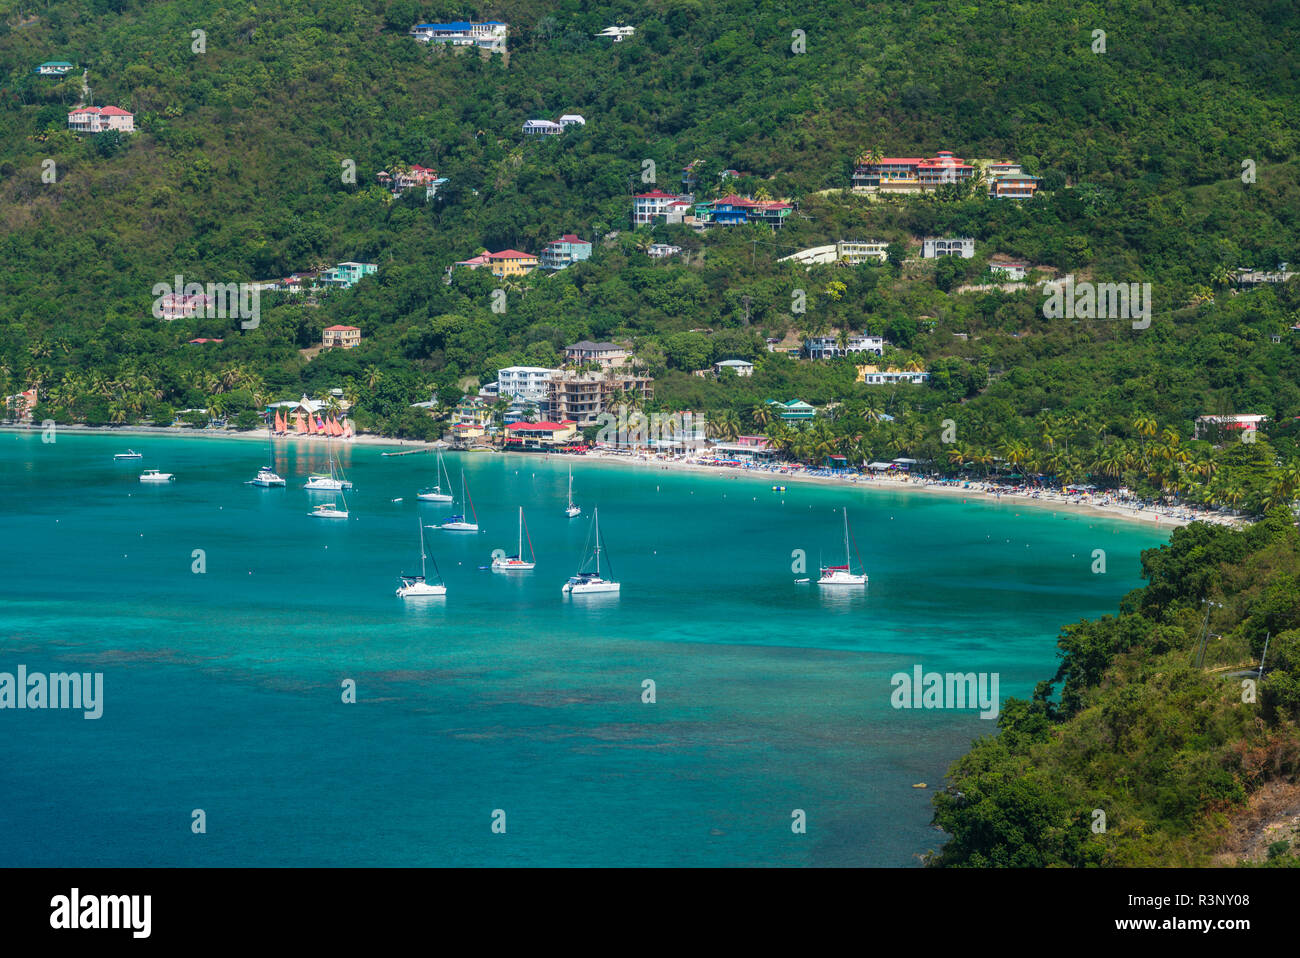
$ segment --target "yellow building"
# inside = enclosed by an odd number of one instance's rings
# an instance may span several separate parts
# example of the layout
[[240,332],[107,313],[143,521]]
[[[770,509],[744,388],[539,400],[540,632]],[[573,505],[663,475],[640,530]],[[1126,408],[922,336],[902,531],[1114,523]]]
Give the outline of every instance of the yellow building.
[[539,261],[536,256],[515,250],[508,249],[500,252],[485,254],[485,258],[493,275],[499,278],[523,276],[539,267]]

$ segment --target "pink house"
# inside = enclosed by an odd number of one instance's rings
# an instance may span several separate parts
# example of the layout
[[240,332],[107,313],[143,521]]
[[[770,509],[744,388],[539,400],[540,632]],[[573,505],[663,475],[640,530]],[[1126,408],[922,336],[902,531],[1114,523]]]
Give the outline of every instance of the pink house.
[[123,132],[134,132],[134,121],[133,114],[115,106],[101,107],[88,106],[75,108],[68,114],[68,127],[75,132],[90,133],[96,134],[111,130],[117,130]]

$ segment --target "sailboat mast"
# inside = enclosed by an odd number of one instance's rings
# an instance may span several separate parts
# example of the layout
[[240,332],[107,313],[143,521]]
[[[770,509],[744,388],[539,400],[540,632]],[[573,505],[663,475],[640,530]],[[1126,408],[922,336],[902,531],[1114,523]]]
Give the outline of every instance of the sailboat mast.
[[417,524],[419,529],[421,549],[422,571],[422,578],[426,578],[426,558],[424,541],[423,536],[423,522],[417,515]]
[[600,575],[600,544],[598,518],[598,510],[593,510],[593,519],[595,526],[595,545],[596,575],[598,579]]
[[521,506],[519,512],[519,541],[517,554],[521,562],[522,560],[522,543],[523,521],[523,511]]
[[847,520],[847,510],[845,506],[843,511],[844,517],[844,539],[846,554],[846,570],[850,570],[849,534]]

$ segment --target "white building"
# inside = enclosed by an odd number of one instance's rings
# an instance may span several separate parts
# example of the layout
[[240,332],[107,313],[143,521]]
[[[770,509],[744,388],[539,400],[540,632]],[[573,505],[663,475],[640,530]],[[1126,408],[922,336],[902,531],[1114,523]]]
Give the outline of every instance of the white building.
[[580,115],[574,114],[567,114],[560,116],[558,122],[562,129],[566,129],[570,126],[585,126],[586,122],[584,118]]
[[504,397],[508,396],[538,402],[546,400],[548,396],[549,382],[552,376],[558,374],[559,370],[541,367],[514,366],[498,370],[497,395]]
[[684,216],[695,200],[692,194],[670,194],[656,189],[633,197],[633,226],[649,225],[662,216],[667,217],[670,213],[675,214],[680,211]]
[[653,243],[646,250],[647,255],[653,258],[663,258],[681,253],[682,248],[678,246],[667,244]]
[[1028,268],[1027,264],[1011,263],[998,263],[989,265],[990,272],[996,275],[1000,274],[1005,279],[1011,281],[1020,281],[1025,279],[1027,274]]
[[930,377],[930,373],[922,371],[909,371],[892,368],[882,369],[869,365],[858,368],[858,381],[870,385],[887,385],[904,383],[909,384],[924,384]]
[[594,35],[596,38],[612,38],[615,43],[622,42],[623,39],[633,35],[635,31],[635,27],[629,26],[611,26]]
[[418,24],[411,29],[410,36],[421,42],[442,44],[456,46],[472,46],[491,52],[505,51],[508,37],[508,24],[494,21],[479,23],[459,21],[448,23],[434,23]]
[[733,359],[718,362],[714,364],[715,375],[721,377],[726,369],[734,370],[736,375],[742,377],[747,377],[752,376],[754,368],[753,363],[741,360]]
[[975,242],[973,238],[931,238],[923,240],[922,248],[922,258],[936,258],[946,256],[957,256],[961,258],[973,258],[975,254]]
[[1268,419],[1266,415],[1252,414],[1205,415],[1198,416],[1195,421],[1194,438],[1211,437],[1217,432],[1225,435],[1231,432],[1250,433],[1257,432]]
[[879,240],[869,241],[849,240],[802,250],[779,259],[778,262],[795,262],[807,265],[827,264],[840,262],[855,265],[871,260],[883,262],[886,258],[888,242]]
[[558,135],[563,132],[563,127],[558,123],[547,120],[529,119],[523,125],[523,133],[526,135]]
[[842,357],[852,354],[868,352],[881,357],[886,344],[882,337],[853,334],[848,337],[842,346],[838,336],[828,336],[810,337],[804,343],[810,359],[821,359]]

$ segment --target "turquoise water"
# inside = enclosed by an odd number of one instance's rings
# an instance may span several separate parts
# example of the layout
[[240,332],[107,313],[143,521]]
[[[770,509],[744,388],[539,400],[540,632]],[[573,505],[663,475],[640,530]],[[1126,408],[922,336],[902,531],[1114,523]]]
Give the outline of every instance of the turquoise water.
[[[972,710],[894,710],[889,677],[920,662],[927,671],[998,672],[1001,697],[1026,695],[1056,669],[1055,638],[1061,625],[1109,611],[1139,580],[1138,552],[1168,535],[1136,524],[1009,503],[788,482],[783,495],[770,482],[573,460],[578,520],[563,515],[569,461],[523,456],[447,455],[453,479],[464,465],[482,533],[425,532],[450,594],[418,603],[394,598],[397,572],[419,571],[416,513],[432,524],[452,510],[413,498],[433,477],[433,456],[382,457],[373,446],[338,450],[354,489],[349,522],[309,518],[311,504],[336,497],[303,491],[306,474],[327,469],[324,447],[276,449],[287,490],[243,486],[268,456],[265,443],[62,434],[50,445],[31,435],[1,434],[0,672],[102,671],[105,712],[94,722],[73,711],[0,709],[0,865],[909,865],[944,838],[930,826],[932,789],[973,738],[994,730]],[[593,505],[622,591],[620,597],[563,598],[559,588],[579,563]],[[793,581],[843,557],[841,507],[846,506],[870,579],[868,589],[835,596]],[[524,506],[538,568],[508,577],[482,570],[495,547],[514,552],[517,506]],[[175,484],[143,486],[136,476],[145,467],[178,474]],[[1106,550],[1107,574],[1091,574],[1093,549]],[[143,461],[112,462],[128,445],[146,454]],[[191,832],[192,809],[206,812],[207,833]],[[805,811],[807,834],[791,831],[793,809]],[[341,701],[344,680],[356,681],[356,704]],[[805,551],[809,573],[792,572],[795,550]],[[642,702],[644,679],[655,681],[656,702]],[[496,809],[505,811],[505,834],[491,830]],[[207,572],[191,571],[202,549]]]

